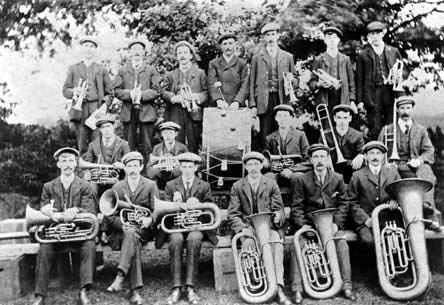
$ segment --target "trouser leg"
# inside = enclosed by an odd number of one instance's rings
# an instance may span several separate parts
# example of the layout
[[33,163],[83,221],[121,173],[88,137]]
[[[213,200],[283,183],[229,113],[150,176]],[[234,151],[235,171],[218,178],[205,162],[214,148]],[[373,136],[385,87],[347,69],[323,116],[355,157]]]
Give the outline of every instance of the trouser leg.
[[173,233],[169,235],[169,243],[168,247],[170,256],[170,269],[173,285],[173,287],[182,287],[182,257],[183,249],[184,237],[182,233]]
[[46,296],[48,287],[48,282],[50,277],[50,273],[54,259],[55,248],[54,244],[40,244],[40,246],[37,258],[36,267],[36,279],[35,294],[37,295]]
[[[351,272],[351,265],[350,261],[349,248],[346,239],[340,239],[335,241],[338,260],[338,262],[343,281],[343,289],[352,289]],[[344,236],[345,231],[338,231],[335,235],[335,237],[339,237]]]
[[145,123],[141,123],[140,126],[141,140],[143,148],[143,153],[144,158],[148,158],[147,157],[152,151],[152,140],[154,135],[155,129],[154,123],[151,123],[147,122]]
[[[296,292],[297,291],[302,292],[303,288],[301,275],[301,271],[297,260],[296,255],[295,247],[291,247],[290,267],[292,278],[291,288],[292,292]],[[299,241],[300,245],[304,245],[306,240],[305,237],[301,237]]]
[[188,233],[186,240],[187,255],[186,266],[186,274],[185,285],[190,286],[194,286],[196,282],[197,274],[198,276],[199,264],[200,252],[202,243],[203,235],[201,231],[193,231]]
[[80,288],[89,287],[93,282],[93,275],[95,268],[96,248],[94,240],[89,240],[81,243],[80,248]]
[[280,241],[282,242],[274,243],[273,242],[272,247],[274,262],[276,276],[276,280],[278,285],[284,286],[284,265],[283,267],[284,259],[284,246],[278,232],[274,230],[271,230],[271,232],[270,237],[272,241]]
[[138,234],[136,229],[131,228],[125,231],[121,248],[120,258],[118,268],[120,270],[125,274],[129,281],[130,289],[134,289],[143,286],[142,274],[141,253],[141,245],[140,238]]

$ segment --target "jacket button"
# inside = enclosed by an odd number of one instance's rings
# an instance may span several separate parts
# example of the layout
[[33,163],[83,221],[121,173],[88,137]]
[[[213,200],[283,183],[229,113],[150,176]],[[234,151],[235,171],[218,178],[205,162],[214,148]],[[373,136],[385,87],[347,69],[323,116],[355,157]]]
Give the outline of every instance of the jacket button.
[[379,201],[379,197],[376,197],[376,200]]

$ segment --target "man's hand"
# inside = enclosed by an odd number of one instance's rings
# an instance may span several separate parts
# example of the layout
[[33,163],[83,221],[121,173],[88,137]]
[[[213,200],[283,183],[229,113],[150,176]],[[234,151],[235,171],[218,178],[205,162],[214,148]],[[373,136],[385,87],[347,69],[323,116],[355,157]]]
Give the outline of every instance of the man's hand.
[[57,209],[53,207],[53,201],[51,204],[47,204],[43,206],[40,210],[43,214],[49,217],[52,217],[53,213],[57,211]]
[[238,110],[239,108],[239,103],[240,102],[234,101],[229,105],[228,109],[231,110]]
[[64,221],[67,222],[72,222],[75,217],[78,213],[79,212],[78,208],[74,207],[72,208],[68,208],[64,213]]
[[130,97],[132,101],[135,101],[137,92],[135,91],[137,90],[134,89],[130,90]]
[[173,198],[173,202],[182,202],[183,200],[181,195],[180,192],[176,191],[175,193],[174,191]]
[[330,85],[332,84],[329,84],[323,80],[321,79],[319,79],[318,84],[317,84],[319,88],[327,88],[327,89],[333,86]]
[[333,223],[333,233],[334,235],[337,231],[338,232],[339,229],[337,224],[335,223]]
[[364,155],[362,154],[358,154],[352,161],[351,165],[353,170],[357,170],[361,168],[364,161]]
[[176,104],[182,104],[184,100],[184,98],[180,95],[174,95],[171,99],[171,103]]
[[124,164],[122,162],[116,161],[118,162],[114,162],[112,165],[116,168],[120,170],[123,170],[124,168]]
[[78,96],[80,95],[82,90],[81,87],[77,87],[73,88],[73,95],[77,97]]
[[153,221],[151,217],[142,217],[142,221],[141,228],[146,228],[150,227]]
[[352,110],[354,113],[355,114],[356,114],[358,113],[358,109],[354,101],[351,101],[350,106]]
[[186,202],[186,204],[192,204],[190,205],[197,204],[199,203],[199,200],[198,199],[194,197],[190,197]]
[[91,172],[89,170],[85,170],[87,171],[84,171],[83,178],[85,181],[91,181],[92,175],[91,177]]
[[364,103],[363,102],[359,102],[357,106],[358,111],[359,110],[363,110],[364,108]]
[[253,251],[257,250],[256,247],[254,239],[249,237],[245,237],[243,241],[242,242],[242,250],[245,251]]
[[372,220],[370,216],[365,222],[365,226],[367,226],[369,228],[373,227],[372,226]]
[[274,224],[279,224],[279,223],[281,219],[281,214],[278,212],[274,212],[273,220]]
[[398,202],[395,200],[391,200],[386,204],[388,204],[388,208],[392,210],[394,210],[398,208]]
[[254,117],[258,116],[257,115],[257,109],[258,108],[254,107],[249,108],[251,109],[253,116]]
[[413,168],[417,168],[424,162],[420,159],[411,159],[408,163],[409,166]]
[[290,169],[286,168],[287,169],[283,169],[281,173],[281,176],[286,177],[284,178],[290,179],[292,174],[292,171]]
[[217,108],[222,109],[226,109],[228,108],[228,104],[224,101],[222,99],[218,99],[217,101],[216,99]]
[[99,222],[99,224],[103,223],[104,217],[105,216],[101,213],[98,213],[97,215],[97,219]]

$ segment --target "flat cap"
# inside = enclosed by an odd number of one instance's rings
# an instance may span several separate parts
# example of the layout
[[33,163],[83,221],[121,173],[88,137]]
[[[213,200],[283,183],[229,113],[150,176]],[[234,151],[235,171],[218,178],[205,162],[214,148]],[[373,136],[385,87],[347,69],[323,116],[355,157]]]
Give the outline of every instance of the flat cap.
[[86,36],[81,39],[80,40],[80,45],[82,45],[87,42],[93,43],[96,47],[98,47],[98,43],[96,39],[91,36]]
[[325,152],[330,153],[330,151],[329,147],[325,145],[320,143],[315,143],[317,144],[311,144],[313,145],[309,146],[307,152],[310,157],[315,151],[322,150],[327,151]]
[[58,160],[59,156],[63,153],[67,153],[75,155],[78,158],[80,154],[79,155],[79,151],[73,148],[69,147],[65,147],[58,149],[53,155],[54,159],[57,160]]
[[133,39],[135,40],[131,40],[128,44],[128,49],[130,49],[133,45],[138,44],[142,45],[144,49],[145,47],[146,49],[146,45],[145,42],[139,39]]
[[199,61],[200,59],[200,58],[196,52],[194,48],[188,41],[182,40],[183,41],[179,41],[175,46],[175,50],[177,53],[177,49],[184,46],[190,49],[191,54],[192,53],[194,61]]
[[264,34],[270,31],[280,31],[280,26],[276,23],[275,22],[271,22],[264,25],[261,29],[261,34]]
[[143,157],[141,153],[136,151],[132,151],[127,153],[122,157],[122,162],[125,166],[128,162],[135,160],[137,160],[143,163]]
[[363,150],[362,148],[363,153],[367,153],[370,150],[375,148],[380,150],[381,152],[385,153],[387,152],[387,148],[385,144],[380,141],[370,141],[364,145]]
[[249,160],[254,159],[261,161],[259,162],[264,162],[265,158],[263,154],[260,153],[255,151],[252,151],[247,153],[243,156],[242,160],[244,164]]
[[332,110],[332,115],[340,111],[349,112],[351,115],[353,112],[353,110],[351,106],[344,104],[340,104],[335,106],[334,106]]
[[196,154],[190,152],[186,152],[178,155],[177,158],[179,162],[187,162],[200,163],[201,161],[201,157]]
[[396,105],[397,108],[403,105],[410,104],[411,104],[413,108],[415,106],[415,102],[412,98],[406,97],[400,97],[395,101]]
[[386,24],[383,23],[379,21],[373,21],[368,24],[366,28],[367,32],[368,33],[377,31],[381,31],[385,29],[386,29]]
[[218,41],[218,44],[221,44],[224,40],[232,38],[232,39],[237,40],[237,36],[231,33],[225,33],[227,34],[223,34],[220,36],[219,37],[217,41]]
[[330,26],[325,28],[324,28],[323,32],[325,36],[326,35],[330,33],[334,33],[340,38],[344,37],[342,32],[338,27]]
[[110,123],[114,124],[115,122],[115,116],[109,113],[104,113],[102,114],[101,114],[96,122],[96,127],[100,127],[103,123]]
[[181,126],[176,123],[171,121],[169,121],[162,123],[159,127],[160,131],[167,129],[171,129],[177,131],[179,131],[181,128]]
[[275,114],[279,111],[288,111],[293,117],[294,115],[294,110],[292,106],[285,104],[281,104],[276,106],[273,108],[273,114]]

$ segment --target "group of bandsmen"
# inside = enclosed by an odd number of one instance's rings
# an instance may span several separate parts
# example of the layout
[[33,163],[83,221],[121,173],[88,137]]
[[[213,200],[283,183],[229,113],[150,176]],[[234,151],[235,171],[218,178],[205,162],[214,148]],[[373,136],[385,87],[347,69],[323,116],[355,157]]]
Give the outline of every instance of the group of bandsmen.
[[[284,92],[283,72],[295,72],[293,56],[278,47],[279,27],[276,23],[266,24],[261,31],[265,47],[253,57],[250,65],[235,55],[236,35],[223,34],[218,41],[223,54],[210,62],[208,76],[197,65],[198,56],[190,43],[181,40],[175,47],[179,67],[169,73],[162,83],[156,70],[144,62],[145,42],[133,41],[128,46],[131,58],[115,77],[113,85],[104,67],[92,60],[99,44],[92,38],[80,40],[86,55],[81,62],[70,67],[63,90],[65,97],[70,99],[80,94],[81,88],[76,86],[87,80],[87,90],[81,113],[70,117],[76,127],[79,150],[65,147],[58,150],[54,155],[61,176],[43,186],[41,211],[49,216],[53,211],[64,212],[68,221],[81,212],[98,213],[98,199],[105,188],[86,182],[91,178],[86,169],[83,179],[76,176],[78,160],[112,165],[125,171],[125,178],[112,186],[120,198],[150,209],[154,209],[154,200],[159,197],[158,185],[165,186],[165,200],[172,202],[212,202],[211,185],[197,176],[201,158],[197,155],[200,141],[203,107],[215,107],[232,111],[245,106],[255,110],[260,121],[260,147],[275,155],[301,155],[305,162],[298,166],[283,169],[280,173],[264,172],[264,155],[256,151],[246,153],[242,159],[247,175],[232,185],[228,217],[233,232],[255,233],[246,216],[261,212],[273,212],[271,232],[277,241],[285,237],[283,227],[286,220],[280,187],[285,184],[290,187],[291,225],[294,230],[314,226],[310,212],[326,208],[337,208],[334,218],[335,236],[343,236],[347,218],[364,244],[372,249],[371,213],[374,207],[391,199],[385,191],[385,186],[398,179],[408,177],[420,177],[436,182],[430,166],[434,161],[434,150],[425,128],[411,119],[415,101],[405,96],[396,99],[397,122],[391,122],[395,100],[392,86],[384,82],[393,64],[400,55],[397,49],[384,44],[385,25],[374,21],[367,26],[368,43],[357,59],[357,68],[354,74],[349,57],[337,51],[343,34],[337,26],[324,29],[327,50],[315,59],[314,68],[323,70],[342,83],[337,90],[314,74],[309,85],[316,93],[316,103],[326,104],[335,123],[333,130],[338,143],[337,151],[328,143],[310,145],[304,132],[293,128],[294,110]],[[115,279],[106,290],[110,292],[120,291],[125,280],[129,284],[131,304],[143,304],[139,289],[143,286],[141,252],[143,244],[155,238],[156,247],[168,242],[172,290],[166,302],[173,305],[183,297],[193,304],[198,304],[200,299],[195,290],[202,240],[207,239],[216,245],[217,237],[213,231],[168,234],[157,228],[158,220],[150,216],[144,217],[141,226],[129,226],[122,222],[117,212],[103,220],[107,241],[113,249],[121,249]],[[284,293],[283,243],[272,243],[278,288],[277,299],[280,304],[301,304],[303,289],[295,256],[291,255],[292,281],[292,302]],[[69,244],[80,249],[80,304],[90,304],[87,292],[93,283],[93,273],[95,269],[95,241],[86,241]],[[36,274],[35,305],[44,304],[54,253],[64,244],[41,244],[38,256]],[[115,135],[115,115],[103,114],[96,122],[96,135],[83,123],[103,103],[110,103],[113,95],[123,102],[120,118],[124,128],[124,140]],[[346,240],[337,239],[336,244],[345,297],[354,301],[349,253]],[[365,107],[368,112],[372,140],[365,144],[362,133],[349,126],[353,115],[358,107]],[[163,141],[152,148],[152,139],[156,129],[157,111],[153,103],[160,96],[167,104],[165,122],[158,126]],[[179,165],[171,171],[153,168],[149,155],[154,156],[174,155]],[[424,200],[424,212],[433,216],[436,210],[431,190]],[[396,145],[401,159],[389,165],[386,160]],[[252,238],[242,238],[242,249],[254,247]],[[393,133],[397,135],[395,144],[385,139]],[[338,164],[338,149],[346,161]],[[187,255],[184,267],[181,259],[185,248]],[[142,152],[136,151],[140,140]],[[133,102],[140,98],[140,105]]]

